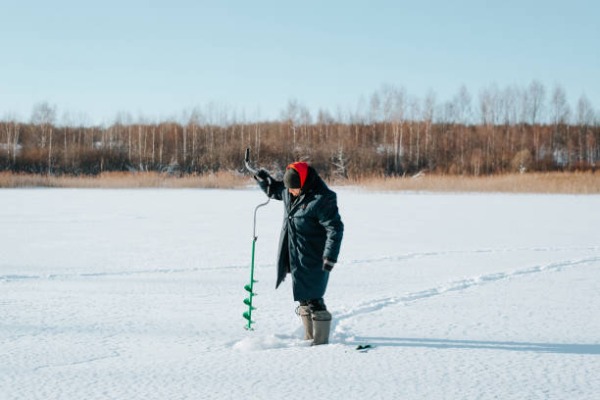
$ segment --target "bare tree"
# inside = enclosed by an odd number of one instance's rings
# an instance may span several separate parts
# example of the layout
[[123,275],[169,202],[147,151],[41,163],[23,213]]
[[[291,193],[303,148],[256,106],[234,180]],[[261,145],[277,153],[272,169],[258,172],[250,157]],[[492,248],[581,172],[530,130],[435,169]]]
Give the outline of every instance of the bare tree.
[[578,130],[578,162],[583,163],[587,156],[589,159],[590,149],[587,149],[589,140],[586,140],[594,123],[594,117],[595,119],[593,108],[588,98],[583,94],[579,99],[577,105],[577,115],[576,115]]
[[594,110],[592,105],[589,99],[583,94],[579,99],[577,104],[577,108],[576,119],[577,125],[584,126],[591,126],[594,124],[595,116]]
[[520,96],[519,89],[515,87],[508,86],[501,92],[501,99],[502,107],[501,107],[503,114],[502,118],[504,125],[509,126],[513,126],[517,124],[519,119],[519,100]]
[[6,139],[7,164],[15,165],[18,151],[18,145],[20,133],[20,125],[15,116],[9,116],[5,118],[4,128]]
[[432,156],[430,150],[435,151],[435,143],[432,143],[432,135],[431,135],[435,109],[436,105],[435,106],[436,100],[434,92],[429,92],[426,97],[424,102],[423,119],[425,123],[425,146],[424,153],[427,158],[428,168],[433,169]]
[[551,99],[551,111],[552,123],[556,126],[560,124],[566,124],[570,115],[570,108],[568,104],[567,99],[566,93],[562,86],[557,85],[554,89]]
[[348,179],[348,167],[349,161],[347,156],[344,150],[343,146],[339,146],[337,153],[335,157],[333,157],[333,164],[335,168],[335,172],[337,176],[344,179]]
[[455,116],[455,121],[458,125],[456,128],[456,133],[455,137],[458,142],[459,152],[458,162],[461,170],[464,170],[466,165],[466,155],[468,142],[467,131],[468,133],[467,125],[471,122],[472,114],[472,109],[471,104],[472,98],[468,90],[465,85],[462,85],[453,100]]
[[536,80],[535,80],[530,83],[528,88],[527,95],[527,109],[530,117],[529,121],[531,125],[534,125],[540,121],[543,116],[545,97],[546,92],[543,84]]
[[70,131],[70,127],[74,125],[71,117],[69,113],[65,112],[62,117],[62,125],[64,130],[63,135],[63,161],[62,163],[65,168],[69,162],[68,139]]
[[199,133],[202,117],[202,115],[199,108],[195,107],[192,111],[187,122],[188,128],[191,132],[192,137],[191,152],[191,169],[194,170],[198,161],[198,142],[199,144],[198,135],[198,131]]
[[289,130],[292,135],[292,145],[291,149],[293,158],[299,159],[302,157],[301,153],[305,153],[309,148],[304,148],[299,144],[306,142],[300,140],[299,136],[302,132],[305,140],[307,137],[307,128],[311,121],[310,111],[296,99],[292,99],[288,101],[286,108],[282,113],[282,117],[289,126]]
[[570,111],[565,91],[561,86],[557,85],[554,89],[550,100],[551,106],[551,119],[554,129],[552,139],[551,147],[555,162],[560,166],[570,165],[571,161],[571,155],[567,148],[568,142],[566,136],[569,135],[565,126],[568,122]]
[[420,134],[422,111],[420,102],[418,98],[412,97],[409,103],[410,114],[409,125],[409,164],[415,168],[420,168],[420,156],[421,158],[420,149]]
[[462,125],[466,125],[471,122],[472,112],[472,105],[471,107],[472,98],[468,90],[464,84],[460,88],[458,93],[454,98],[453,102],[455,105],[455,112],[456,122]]
[[498,125],[500,122],[500,112],[501,107],[500,102],[500,94],[496,84],[482,90],[479,95],[479,107],[481,122],[484,125],[491,127]]
[[404,88],[396,88],[392,86],[386,86],[383,88],[384,108],[384,114],[386,121],[391,121],[393,141],[393,169],[394,173],[400,173],[402,169],[404,123],[407,105],[406,92]]
[[34,106],[31,119],[33,124],[39,127],[39,132],[40,146],[43,150],[48,145],[48,157],[47,170],[48,174],[52,174],[52,144],[54,124],[56,119],[56,107],[51,105],[47,102],[43,102],[37,104]]
[[370,98],[369,109],[369,123],[374,125],[381,120],[381,100],[379,94],[375,91]]

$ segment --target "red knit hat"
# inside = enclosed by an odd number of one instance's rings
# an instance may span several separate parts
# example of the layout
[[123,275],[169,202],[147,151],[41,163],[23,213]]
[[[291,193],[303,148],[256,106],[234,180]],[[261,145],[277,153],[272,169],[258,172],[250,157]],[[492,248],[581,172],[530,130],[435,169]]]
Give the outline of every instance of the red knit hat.
[[290,188],[294,189],[303,188],[307,178],[308,174],[308,164],[305,162],[295,162],[288,165],[284,177],[284,184],[286,188]]

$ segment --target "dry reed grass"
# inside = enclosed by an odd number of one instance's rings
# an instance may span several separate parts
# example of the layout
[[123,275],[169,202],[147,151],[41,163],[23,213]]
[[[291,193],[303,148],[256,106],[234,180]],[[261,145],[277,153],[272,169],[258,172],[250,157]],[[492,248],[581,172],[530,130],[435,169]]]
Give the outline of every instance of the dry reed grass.
[[212,174],[198,175],[174,176],[152,172],[135,173],[123,172],[111,172],[93,176],[54,176],[34,174],[24,174],[0,173],[0,188],[16,188],[37,187],[60,188],[186,188],[234,188],[242,186],[248,182],[248,176],[227,172],[220,172]]
[[[545,193],[578,194],[600,194],[600,174],[588,173],[533,173],[475,177],[439,175],[421,175],[414,177],[398,177],[394,178],[374,177],[352,180],[330,182],[338,186],[356,185],[371,190],[396,191],[459,192]],[[87,176],[55,176],[26,174],[0,173],[0,188],[50,187],[55,188],[211,188],[230,189],[243,187],[254,183],[248,176],[233,172],[224,171],[212,174],[179,177],[152,172],[142,173],[112,172],[93,177]]]
[[600,175],[589,172],[583,173],[556,173],[536,173],[512,174],[480,177],[470,176],[424,175],[413,177],[381,178],[368,178],[351,183],[373,190],[398,191],[456,192],[489,192],[512,193],[583,194],[600,194]]

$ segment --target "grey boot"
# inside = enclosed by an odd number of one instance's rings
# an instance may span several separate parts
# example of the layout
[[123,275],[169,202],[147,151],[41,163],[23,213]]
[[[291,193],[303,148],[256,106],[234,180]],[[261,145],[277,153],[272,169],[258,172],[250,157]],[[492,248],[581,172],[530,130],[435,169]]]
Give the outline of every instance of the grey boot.
[[329,338],[332,315],[326,310],[322,310],[320,311],[313,311],[312,314],[314,333],[314,339],[312,345],[329,344]]
[[304,340],[313,340],[313,322],[311,312],[309,306],[299,306],[299,316],[301,317],[305,330]]

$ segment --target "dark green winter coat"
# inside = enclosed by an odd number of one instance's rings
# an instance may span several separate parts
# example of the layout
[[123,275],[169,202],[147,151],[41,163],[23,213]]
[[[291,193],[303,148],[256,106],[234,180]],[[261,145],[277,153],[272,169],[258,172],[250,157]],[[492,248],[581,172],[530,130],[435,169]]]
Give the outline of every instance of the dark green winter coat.
[[338,211],[336,194],[329,189],[313,168],[309,167],[305,183],[299,196],[294,198],[281,181],[272,180],[269,188],[265,182],[260,183],[261,188],[274,199],[282,200],[284,204],[284,215],[282,228],[280,236],[277,266],[278,266],[277,287],[284,281],[287,273],[291,273],[294,300],[299,301],[323,298],[326,290],[329,274],[323,267],[325,257],[333,262],[337,261],[343,235],[344,226]]

